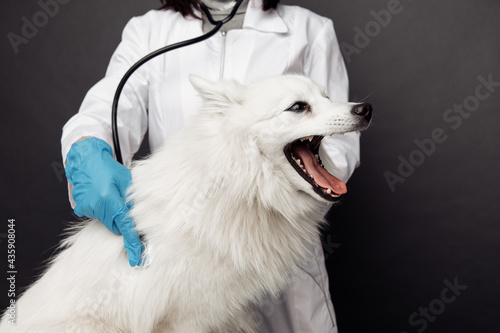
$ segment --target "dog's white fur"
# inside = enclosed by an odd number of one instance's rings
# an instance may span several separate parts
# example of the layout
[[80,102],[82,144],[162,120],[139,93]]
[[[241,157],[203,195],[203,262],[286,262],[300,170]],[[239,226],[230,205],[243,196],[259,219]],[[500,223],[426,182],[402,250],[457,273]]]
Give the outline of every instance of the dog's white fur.
[[[283,153],[283,146],[299,138],[314,135],[327,135],[362,129],[359,119],[351,113],[352,103],[331,103],[320,88],[305,77],[290,75],[265,80],[248,86],[226,81],[213,83],[192,76],[192,82],[204,99],[204,107],[194,119],[162,148],[132,168],[133,183],[129,197],[135,202],[132,214],[139,233],[145,236],[150,251],[151,265],[143,270],[129,267],[121,236],[113,235],[98,221],[88,221],[63,242],[64,249],[53,261],[46,273],[24,293],[17,303],[17,326],[8,325],[5,316],[0,327],[1,332],[246,332],[254,332],[250,306],[267,294],[279,294],[286,285],[291,272],[307,256],[329,206],[292,167]],[[305,101],[311,105],[311,113],[284,111],[296,101]]]

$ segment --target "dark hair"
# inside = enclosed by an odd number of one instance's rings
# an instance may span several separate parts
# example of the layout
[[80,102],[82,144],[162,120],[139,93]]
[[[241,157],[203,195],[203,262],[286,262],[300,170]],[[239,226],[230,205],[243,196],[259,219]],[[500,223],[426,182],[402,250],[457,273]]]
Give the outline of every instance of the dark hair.
[[[171,9],[180,13],[185,17],[190,16],[196,17],[194,10],[200,10],[200,0],[161,0],[163,6],[159,9]],[[279,0],[263,0],[263,10],[267,11],[267,10],[276,8]]]

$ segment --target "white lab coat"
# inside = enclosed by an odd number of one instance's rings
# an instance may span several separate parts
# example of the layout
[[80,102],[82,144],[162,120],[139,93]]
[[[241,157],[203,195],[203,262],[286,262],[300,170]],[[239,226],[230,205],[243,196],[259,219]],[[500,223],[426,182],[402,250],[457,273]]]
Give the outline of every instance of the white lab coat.
[[[277,10],[261,11],[262,0],[250,0],[242,28],[217,34],[204,42],[170,52],[151,61],[139,69],[129,80],[121,96],[118,116],[119,134],[123,158],[126,165],[130,165],[133,154],[137,151],[148,128],[150,146],[153,151],[184,125],[199,108],[201,100],[189,82],[189,74],[195,74],[209,80],[234,79],[244,84],[261,78],[289,73],[305,74],[324,88],[332,101],[348,101],[348,78],[331,20],[296,6],[279,5]],[[122,41],[112,57],[105,77],[88,92],[78,113],[68,121],[63,130],[62,141],[62,154],[64,161],[72,143],[84,136],[93,136],[105,140],[112,146],[110,119],[111,104],[118,82],[129,67],[145,55],[163,46],[202,35],[202,21],[194,18],[183,18],[178,12],[153,10],[142,16],[132,18],[123,31]],[[262,310],[256,312],[257,317],[262,319],[261,332],[296,333],[337,332],[321,245],[319,239],[315,249],[316,255],[303,270],[298,271],[292,284],[284,299],[266,302]],[[323,162],[340,179],[346,182],[359,162],[359,134],[350,133],[344,136],[324,138],[322,145]]]

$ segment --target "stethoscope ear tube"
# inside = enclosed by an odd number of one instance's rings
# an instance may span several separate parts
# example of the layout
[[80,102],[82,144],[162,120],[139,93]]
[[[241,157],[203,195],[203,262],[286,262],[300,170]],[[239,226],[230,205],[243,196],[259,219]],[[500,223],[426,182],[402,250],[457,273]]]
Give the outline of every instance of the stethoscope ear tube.
[[209,38],[218,32],[223,25],[233,18],[237,11],[243,0],[236,0],[236,3],[231,12],[224,20],[218,21],[214,20],[207,7],[203,4],[199,5],[207,16],[210,22],[216,26],[213,29],[202,35],[194,38],[166,46],[147,55],[135,63],[125,74],[117,86],[112,105],[112,113],[111,117],[112,135],[114,148],[116,159],[119,163],[123,164],[123,160],[121,152],[119,139],[117,119],[117,114],[120,95],[126,83],[130,77],[137,69],[150,60],[160,55],[173,50],[190,45],[195,44]]

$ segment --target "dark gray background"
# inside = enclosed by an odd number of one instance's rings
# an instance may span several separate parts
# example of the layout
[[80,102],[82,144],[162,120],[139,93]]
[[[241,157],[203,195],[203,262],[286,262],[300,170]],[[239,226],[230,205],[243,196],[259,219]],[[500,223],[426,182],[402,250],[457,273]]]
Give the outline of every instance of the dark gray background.
[[[362,135],[362,164],[350,181],[348,197],[331,213],[331,227],[325,236],[325,248],[333,298],[341,332],[423,332],[498,332],[500,306],[499,261],[500,247],[499,166],[500,87],[455,129],[442,118],[448,108],[472,99],[481,76],[500,82],[500,2],[496,0],[401,0],[402,12],[391,16],[391,22],[372,34],[368,43],[346,58],[351,82],[351,99],[365,99],[374,105],[375,113],[372,127]],[[108,61],[120,38],[120,33],[128,19],[159,5],[153,0],[68,1],[16,54],[6,35],[10,32],[21,34],[23,16],[31,19],[41,9],[36,1],[3,0],[0,5],[2,78],[0,82],[2,136],[0,174],[0,250],[1,274],[0,306],[8,305],[5,289],[7,219],[16,218],[17,288],[25,287],[39,272],[40,264],[52,254],[65,222],[73,218],[67,200],[66,183],[61,167],[59,141],[63,124],[76,112],[86,91],[103,76]],[[389,0],[363,1],[358,0],[314,1],[283,1],[298,4],[333,19],[339,39],[343,44],[355,46],[356,29],[375,28],[372,12],[387,9]],[[415,140],[427,140],[435,128],[441,128],[447,137],[404,181],[391,190],[384,176],[386,170],[398,174],[399,158],[417,157]],[[468,287],[442,310],[439,306],[445,279],[454,282]],[[429,318],[427,327],[408,323],[412,313],[430,305],[440,314]]]

